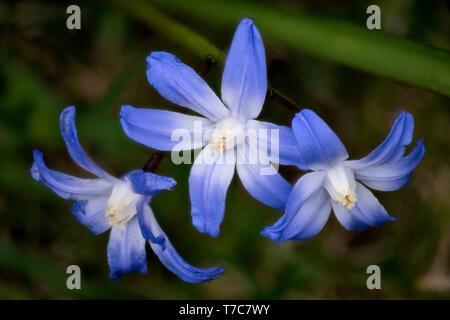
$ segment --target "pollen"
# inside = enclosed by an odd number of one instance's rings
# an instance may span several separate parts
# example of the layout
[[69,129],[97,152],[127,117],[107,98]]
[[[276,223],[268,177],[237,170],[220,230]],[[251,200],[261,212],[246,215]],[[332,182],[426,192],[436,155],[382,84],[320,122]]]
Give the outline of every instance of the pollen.
[[136,204],[139,198],[139,195],[133,192],[129,183],[130,182],[120,181],[114,186],[110,197],[108,201],[108,206],[105,215],[108,219],[109,225],[114,226],[118,224],[121,229],[125,229],[126,224],[136,213]]
[[347,207],[347,209],[351,209],[354,207],[357,200],[357,199],[356,195],[346,194],[340,201],[339,199],[339,204],[343,206]]
[[222,135],[215,139],[214,139],[210,142],[211,146],[211,150],[213,153],[214,154],[221,153],[226,150],[227,142],[227,137],[224,135]]
[[344,206],[348,209],[352,209],[354,207],[357,200],[356,189],[356,180],[355,182],[353,171],[349,168],[342,166],[338,166],[328,170],[324,182],[324,186],[333,200]]
[[226,150],[233,148],[243,142],[245,137],[245,125],[236,119],[232,118],[225,118],[218,122],[214,128],[214,130],[211,135],[209,144],[213,154],[222,153]]

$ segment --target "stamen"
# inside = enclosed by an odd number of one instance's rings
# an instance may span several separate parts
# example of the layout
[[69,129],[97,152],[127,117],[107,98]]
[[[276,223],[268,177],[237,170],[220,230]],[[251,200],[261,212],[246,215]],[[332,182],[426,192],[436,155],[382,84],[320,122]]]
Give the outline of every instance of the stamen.
[[215,140],[211,140],[210,145],[211,143],[211,149],[214,154],[219,153],[221,153],[226,150],[226,146],[227,138],[225,135],[222,135]]
[[355,182],[353,171],[349,168],[342,166],[338,166],[331,169],[327,170],[327,174],[324,182],[324,186],[330,195],[332,199],[336,201],[341,205],[351,209],[354,207],[357,200],[356,191],[356,180]]
[[243,123],[236,119],[229,117],[231,118],[226,118],[218,122],[215,127],[211,137],[210,144],[211,151],[215,154],[217,153],[221,153],[228,149],[232,148],[244,141],[245,135],[244,131],[245,127]]
[[130,183],[127,181],[120,181],[114,186],[110,197],[108,201],[108,206],[105,214],[109,221],[109,225],[112,226],[119,224],[121,229],[125,229],[126,224],[136,213],[136,204],[140,196],[132,191]]

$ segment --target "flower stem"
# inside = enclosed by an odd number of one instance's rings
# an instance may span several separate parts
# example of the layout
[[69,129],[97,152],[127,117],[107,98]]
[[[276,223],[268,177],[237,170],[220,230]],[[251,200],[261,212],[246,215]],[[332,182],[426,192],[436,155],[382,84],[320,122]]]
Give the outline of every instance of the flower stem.
[[301,107],[296,104],[290,99],[280,93],[280,92],[273,88],[269,86],[268,88],[267,95],[268,98],[279,102],[280,103],[290,111],[294,113],[297,113],[301,111]]
[[149,159],[146,163],[143,168],[143,171],[148,172],[155,173],[158,168],[165,154],[165,152],[159,150],[155,150],[157,151],[154,151]]

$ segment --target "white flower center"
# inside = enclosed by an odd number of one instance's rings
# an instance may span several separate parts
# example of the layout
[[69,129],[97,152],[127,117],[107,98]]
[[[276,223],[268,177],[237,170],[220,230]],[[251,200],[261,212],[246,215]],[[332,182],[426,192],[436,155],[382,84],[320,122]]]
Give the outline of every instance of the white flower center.
[[126,222],[130,220],[136,213],[136,204],[140,196],[132,191],[131,184],[127,181],[118,181],[114,186],[110,197],[108,201],[108,206],[106,210],[106,216],[109,220],[109,224],[112,226],[119,224],[122,229],[124,229]]
[[234,118],[230,117],[221,120],[217,123],[211,137],[210,143],[211,149],[213,153],[221,153],[226,150],[234,147],[242,143],[245,139],[245,124]]
[[353,170],[349,168],[342,166],[337,166],[333,168],[328,170],[324,182],[324,186],[332,198],[340,204],[340,205],[345,206],[349,209],[353,208],[357,200],[356,191],[356,182],[354,178]]

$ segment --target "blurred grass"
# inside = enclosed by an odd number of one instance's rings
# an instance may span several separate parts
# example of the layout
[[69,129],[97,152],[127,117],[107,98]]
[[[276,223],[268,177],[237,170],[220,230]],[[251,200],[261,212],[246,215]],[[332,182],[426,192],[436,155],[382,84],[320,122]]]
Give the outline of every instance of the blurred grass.
[[[120,175],[145,163],[151,151],[127,138],[122,132],[118,119],[120,104],[175,109],[148,84],[145,75],[145,56],[154,50],[171,51],[198,71],[202,68],[204,55],[212,51],[174,40],[177,31],[160,29],[156,20],[152,26],[110,4],[82,1],[82,31],[68,31],[65,27],[65,4],[34,1],[0,3],[0,298],[10,299],[25,298],[146,298],[150,299],[177,298],[277,298],[300,299],[323,298],[450,298],[449,271],[450,164],[449,110],[449,99],[423,89],[406,86],[333,63],[276,39],[258,13],[255,20],[263,35],[267,52],[269,82],[299,104],[313,108],[333,127],[344,142],[353,158],[365,155],[384,138],[400,109],[413,113],[416,120],[415,137],[424,136],[427,152],[408,187],[396,192],[376,194],[389,212],[400,220],[365,232],[347,232],[332,217],[318,237],[304,242],[273,243],[259,235],[259,231],[276,220],[280,214],[251,198],[237,179],[233,181],[228,194],[227,207],[221,235],[213,239],[197,232],[191,225],[187,178],[190,166],[174,166],[166,156],[158,172],[175,178],[178,182],[176,190],[156,196],[152,205],[158,220],[181,255],[188,261],[199,266],[223,264],[227,272],[219,279],[203,285],[193,285],[182,282],[163,267],[152,252],[148,252],[148,275],[129,275],[116,282],[109,280],[106,258],[107,234],[95,237],[70,214],[71,203],[59,198],[29,176],[33,148],[42,149],[49,167],[76,175],[87,176],[69,157],[59,134],[58,119],[60,111],[67,105],[77,105],[77,124],[81,142],[93,159],[112,174]],[[392,2],[380,2],[383,14],[388,12],[394,21],[403,26],[403,37],[440,47],[446,47],[445,29],[448,18],[442,10],[445,1],[438,1],[431,6],[419,1],[404,1],[403,6],[393,7]],[[194,18],[193,13],[203,14],[211,4],[187,10],[171,10],[158,1],[152,3],[163,11],[164,21],[176,21],[188,34],[193,33],[222,52],[228,47],[239,18],[232,13],[212,11],[212,21]],[[354,1],[337,6],[331,0],[318,4],[314,1],[296,2],[285,1],[278,4],[263,3],[277,8],[276,12],[292,11],[286,17],[298,14],[340,14],[350,21],[362,16],[364,24],[366,2]],[[267,100],[263,110],[262,119],[288,125],[293,115],[273,100]],[[82,291],[70,291],[65,288],[66,267],[75,263],[82,268]],[[380,264],[382,271],[382,290],[377,292],[366,290],[366,267],[371,264]],[[215,65],[207,76],[207,82],[219,93],[221,68]],[[292,167],[281,167],[281,173],[292,182],[301,174]],[[254,1],[241,1],[246,8],[256,6]]]

